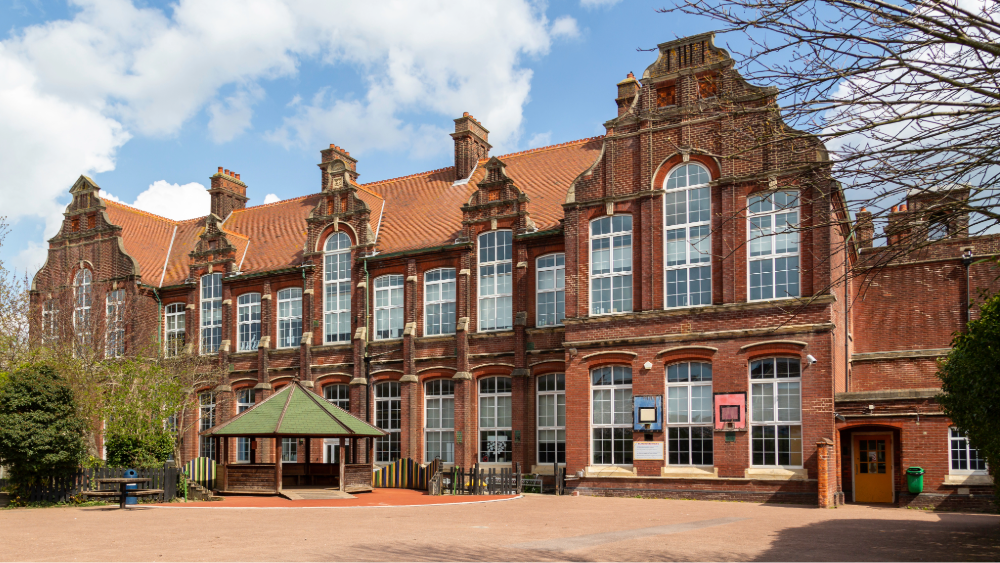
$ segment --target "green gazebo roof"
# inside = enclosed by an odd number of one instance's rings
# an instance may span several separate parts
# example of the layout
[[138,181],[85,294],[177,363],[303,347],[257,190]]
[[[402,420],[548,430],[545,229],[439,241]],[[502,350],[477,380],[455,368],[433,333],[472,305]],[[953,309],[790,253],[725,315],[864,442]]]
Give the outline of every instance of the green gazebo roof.
[[373,437],[384,436],[384,432],[327,401],[295,380],[270,397],[228,421],[202,432],[204,436],[241,437]]

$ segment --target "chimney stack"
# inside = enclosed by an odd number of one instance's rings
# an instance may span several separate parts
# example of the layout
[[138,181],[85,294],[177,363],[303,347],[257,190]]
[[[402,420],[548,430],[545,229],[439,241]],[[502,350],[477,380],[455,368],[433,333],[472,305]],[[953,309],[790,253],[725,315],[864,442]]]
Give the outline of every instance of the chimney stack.
[[248,199],[246,195],[247,187],[240,179],[238,174],[220,166],[217,173],[210,177],[211,185],[209,190],[211,197],[211,213],[223,219],[227,217],[232,211],[244,209]]
[[468,178],[471,174],[479,160],[488,157],[491,146],[488,142],[488,130],[468,112],[464,112],[462,117],[455,119],[455,132],[451,134],[454,141],[455,153],[455,180],[459,181]]
[[863,207],[857,214],[855,225],[856,239],[856,243],[859,249],[864,248],[873,248],[874,228],[872,213]]
[[618,92],[618,96],[615,101],[618,107],[618,116],[622,115],[628,111],[637,93],[641,87],[641,83],[635,79],[633,72],[629,72],[626,79],[617,84]]

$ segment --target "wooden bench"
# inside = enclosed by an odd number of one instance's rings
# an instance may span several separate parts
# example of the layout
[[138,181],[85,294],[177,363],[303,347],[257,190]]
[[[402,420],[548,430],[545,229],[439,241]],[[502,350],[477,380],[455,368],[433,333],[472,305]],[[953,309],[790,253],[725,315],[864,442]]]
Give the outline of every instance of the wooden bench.
[[[155,496],[164,493],[164,490],[158,489],[140,489],[138,490],[130,490],[126,491],[126,496],[133,496],[137,497],[148,496]],[[85,491],[80,494],[87,497],[119,497],[121,493],[116,490],[101,490],[97,491]]]

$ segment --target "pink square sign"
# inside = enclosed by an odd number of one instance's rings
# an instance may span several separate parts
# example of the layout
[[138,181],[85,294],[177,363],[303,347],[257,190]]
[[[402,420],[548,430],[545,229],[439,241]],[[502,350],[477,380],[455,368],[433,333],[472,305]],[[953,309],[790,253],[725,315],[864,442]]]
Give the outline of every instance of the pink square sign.
[[[714,414],[716,430],[726,430],[727,428],[740,429],[746,429],[746,395],[743,393],[718,393],[714,395],[714,402],[715,410]],[[728,425],[732,422],[732,426]]]

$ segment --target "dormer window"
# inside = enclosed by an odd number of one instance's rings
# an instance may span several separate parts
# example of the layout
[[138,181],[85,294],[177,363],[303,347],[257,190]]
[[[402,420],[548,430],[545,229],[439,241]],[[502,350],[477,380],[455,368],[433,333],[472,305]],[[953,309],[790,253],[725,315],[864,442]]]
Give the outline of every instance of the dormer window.
[[674,84],[657,89],[657,107],[664,107],[676,105],[676,88]]

